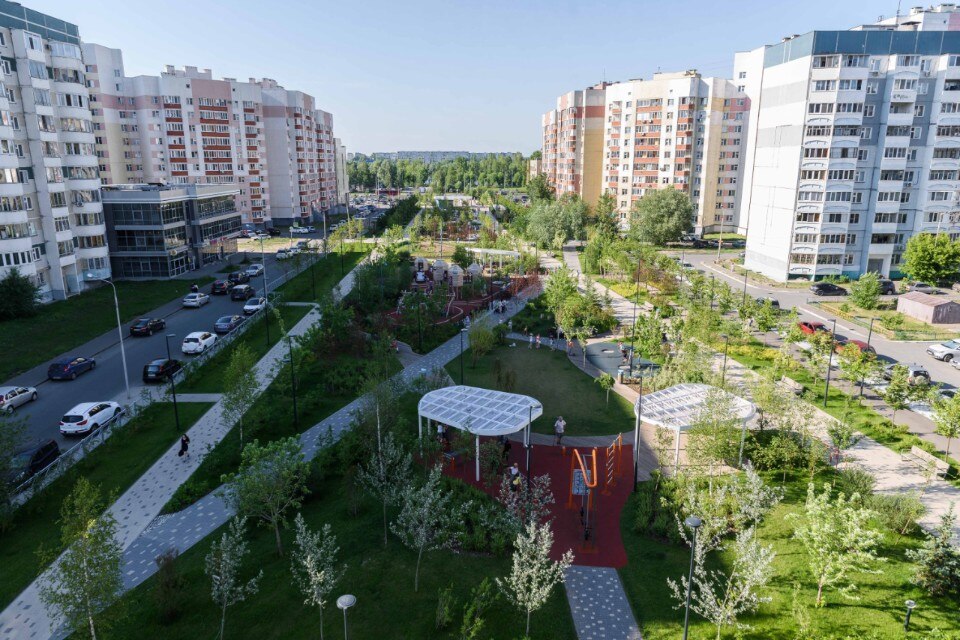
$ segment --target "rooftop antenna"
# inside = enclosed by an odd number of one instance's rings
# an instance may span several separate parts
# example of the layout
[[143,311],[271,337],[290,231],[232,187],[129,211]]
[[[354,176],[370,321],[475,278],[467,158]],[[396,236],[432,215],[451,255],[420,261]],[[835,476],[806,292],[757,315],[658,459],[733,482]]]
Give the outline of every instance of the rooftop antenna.
[[897,7],[895,24],[899,27],[899,20],[901,13],[901,8],[902,0],[898,0]]

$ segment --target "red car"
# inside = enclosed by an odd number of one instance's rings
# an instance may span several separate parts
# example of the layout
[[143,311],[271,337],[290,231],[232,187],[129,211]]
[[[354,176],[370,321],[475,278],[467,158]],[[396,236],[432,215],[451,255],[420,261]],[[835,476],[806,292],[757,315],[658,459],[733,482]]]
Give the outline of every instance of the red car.
[[804,334],[812,335],[820,331],[828,331],[827,327],[823,323],[806,321],[798,322],[798,326]]
[[848,345],[855,345],[863,353],[867,353],[876,354],[875,349],[864,342],[859,340],[848,340],[844,342],[838,342],[835,348],[836,352],[840,353],[842,349]]
[[227,281],[223,280],[215,280],[211,286],[211,294],[216,295],[224,295],[228,294],[230,289],[233,285]]

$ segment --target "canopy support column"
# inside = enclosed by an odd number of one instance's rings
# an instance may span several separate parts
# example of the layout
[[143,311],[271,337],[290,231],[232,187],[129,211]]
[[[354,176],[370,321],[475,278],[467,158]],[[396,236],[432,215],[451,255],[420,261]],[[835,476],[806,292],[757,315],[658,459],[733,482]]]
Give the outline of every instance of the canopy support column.
[[480,450],[479,435],[476,435],[475,438],[476,447],[475,452],[475,467],[476,481],[479,482],[480,480]]
[[676,443],[675,464],[674,471],[675,475],[679,473],[679,466],[680,444],[680,437],[681,433],[679,429],[675,430],[676,438]]

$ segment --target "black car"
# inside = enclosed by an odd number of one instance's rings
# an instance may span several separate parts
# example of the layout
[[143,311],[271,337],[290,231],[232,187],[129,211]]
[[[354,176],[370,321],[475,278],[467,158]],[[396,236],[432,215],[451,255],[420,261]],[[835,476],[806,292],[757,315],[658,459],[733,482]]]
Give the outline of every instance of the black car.
[[758,305],[765,305],[768,301],[774,310],[780,310],[780,304],[778,300],[774,298],[770,297],[757,297],[755,300]]
[[166,380],[180,370],[182,366],[180,362],[176,360],[163,358],[158,358],[145,365],[143,371],[143,379],[144,383],[157,382],[161,382]]
[[277,237],[281,235],[281,231],[275,227],[271,227],[266,230],[270,237]]
[[233,287],[231,290],[231,300],[240,301],[245,301],[254,296],[256,291],[249,285],[241,284]]
[[165,330],[165,320],[157,318],[141,318],[131,325],[129,331],[131,336],[152,336],[154,332]]
[[14,453],[10,471],[6,479],[8,484],[14,487],[18,486],[50,465],[60,456],[60,450],[58,444],[53,439],[22,449]]
[[896,285],[893,281],[886,279],[879,280],[880,287],[880,291],[881,295],[896,295],[897,293]]
[[210,293],[213,295],[228,295],[231,285],[228,281],[224,280],[215,280],[211,285]]
[[228,279],[229,282],[235,285],[244,283],[249,282],[250,276],[244,271],[237,271],[229,274]]
[[847,290],[835,284],[824,282],[821,282],[811,285],[810,289],[816,296],[840,296],[847,295]]
[[225,334],[230,332],[244,322],[245,318],[239,315],[227,315],[219,318],[215,323],[214,329],[217,334]]

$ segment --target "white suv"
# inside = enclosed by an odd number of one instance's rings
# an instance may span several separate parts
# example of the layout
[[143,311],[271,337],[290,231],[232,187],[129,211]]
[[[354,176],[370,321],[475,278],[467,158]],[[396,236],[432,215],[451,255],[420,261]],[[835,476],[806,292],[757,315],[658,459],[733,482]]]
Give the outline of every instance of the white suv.
[[123,409],[118,403],[110,401],[83,403],[76,406],[63,416],[60,422],[59,428],[61,435],[83,435],[88,434],[95,429],[105,426],[116,419],[124,413]]
[[951,339],[950,341],[936,345],[932,345],[926,349],[926,353],[938,360],[948,362],[960,356],[960,342]]
[[209,332],[192,332],[185,337],[182,343],[182,352],[185,354],[200,354],[216,342],[217,336]]

